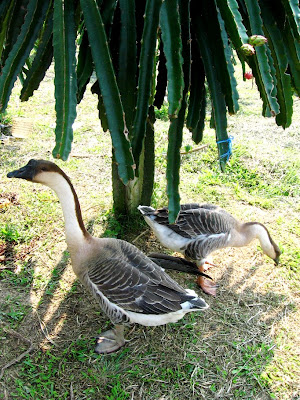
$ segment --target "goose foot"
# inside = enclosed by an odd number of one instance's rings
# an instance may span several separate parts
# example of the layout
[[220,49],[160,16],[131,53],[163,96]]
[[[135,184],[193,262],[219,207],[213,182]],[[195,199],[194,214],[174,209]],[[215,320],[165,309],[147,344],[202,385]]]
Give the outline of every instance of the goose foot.
[[96,343],[95,352],[99,354],[108,354],[116,351],[121,348],[125,344],[124,331],[124,327],[121,325],[116,325],[114,329],[109,330],[101,334],[102,335],[96,338]]
[[205,278],[201,276],[199,277],[198,277],[196,281],[198,285],[199,286],[200,286],[205,293],[211,295],[216,296],[217,285],[213,282],[212,282]]

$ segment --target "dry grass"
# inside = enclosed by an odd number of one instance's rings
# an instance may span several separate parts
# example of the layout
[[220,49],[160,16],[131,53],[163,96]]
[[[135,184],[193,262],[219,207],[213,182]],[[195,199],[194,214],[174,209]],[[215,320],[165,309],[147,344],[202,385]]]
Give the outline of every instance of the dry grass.
[[[299,313],[297,309],[299,290],[299,276],[297,270],[300,258],[299,203],[299,152],[300,104],[297,100],[293,125],[286,132],[275,126],[274,121],[259,116],[260,101],[250,82],[240,83],[242,97],[240,114],[229,119],[230,133],[234,135],[235,155],[225,176],[218,172],[213,132],[207,127],[205,141],[210,147],[182,157],[181,201],[210,201],[221,205],[240,219],[264,222],[283,251],[281,264],[277,267],[263,255],[255,242],[246,248],[221,251],[214,254],[214,261],[220,267],[209,271],[219,285],[217,298],[204,296],[210,307],[204,314],[188,316],[178,323],[156,328],[130,327],[127,332],[128,343],[124,349],[110,356],[96,356],[93,351],[93,337],[110,324],[75,279],[64,240],[62,215],[57,198],[47,188],[6,179],[6,173],[33,158],[51,158],[50,152],[54,146],[53,125],[55,121],[52,76],[50,72],[35,97],[25,104],[16,99],[19,88],[15,89],[9,112],[14,117],[32,119],[33,130],[27,139],[10,141],[0,147],[2,196],[6,203],[0,210],[0,369],[6,365],[0,385],[0,399],[165,399],[270,399],[295,400],[299,398]],[[134,243],[145,252],[165,251],[141,222],[132,229],[121,228],[111,215],[110,138],[100,130],[94,96],[88,95],[78,109],[72,157],[66,163],[58,162],[72,179],[82,205],[84,219],[95,236],[107,233],[134,241],[142,231],[147,231]],[[154,200],[157,205],[165,204],[165,151],[166,123],[157,121],[157,170]],[[172,276],[185,286],[195,288],[192,278],[173,272]],[[190,143],[190,135],[185,133],[184,145]]]

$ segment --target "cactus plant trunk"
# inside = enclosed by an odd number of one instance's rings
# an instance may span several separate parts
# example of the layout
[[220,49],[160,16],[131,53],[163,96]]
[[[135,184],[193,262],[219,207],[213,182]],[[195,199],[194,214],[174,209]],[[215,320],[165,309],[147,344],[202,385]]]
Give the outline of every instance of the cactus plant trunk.
[[113,206],[116,217],[124,215],[131,215],[135,213],[139,204],[150,205],[154,182],[154,166],[155,162],[154,145],[154,124],[155,120],[154,107],[150,105],[147,121],[145,139],[139,162],[138,172],[133,180],[132,180],[125,186],[119,177],[117,166],[113,151],[112,164],[112,174],[113,196]]

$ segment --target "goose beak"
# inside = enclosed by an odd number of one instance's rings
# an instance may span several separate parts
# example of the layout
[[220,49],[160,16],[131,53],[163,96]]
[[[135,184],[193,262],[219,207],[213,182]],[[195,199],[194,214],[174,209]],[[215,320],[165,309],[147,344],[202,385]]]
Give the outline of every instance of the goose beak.
[[278,265],[279,263],[279,256],[274,259],[275,265]]
[[8,173],[7,176],[9,178],[19,178],[27,180],[32,181],[34,174],[34,168],[33,168],[27,164],[27,165],[21,168]]

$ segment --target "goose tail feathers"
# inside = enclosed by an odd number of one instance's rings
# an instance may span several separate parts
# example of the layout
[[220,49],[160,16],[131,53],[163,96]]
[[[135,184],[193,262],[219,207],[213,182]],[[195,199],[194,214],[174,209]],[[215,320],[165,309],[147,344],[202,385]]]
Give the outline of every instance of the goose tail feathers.
[[152,213],[156,210],[152,207],[150,206],[146,206],[140,205],[139,204],[138,209],[141,213],[143,215],[147,215],[148,213]]
[[188,289],[186,289],[187,295],[186,301],[185,302],[181,304],[182,309],[185,310],[203,310],[208,308],[209,306],[205,301],[203,298],[197,296],[196,292],[192,290]]
[[196,309],[194,308],[203,310],[209,307],[209,306],[205,301],[203,298],[198,297],[191,300],[189,300],[190,304],[191,304],[191,308]]

